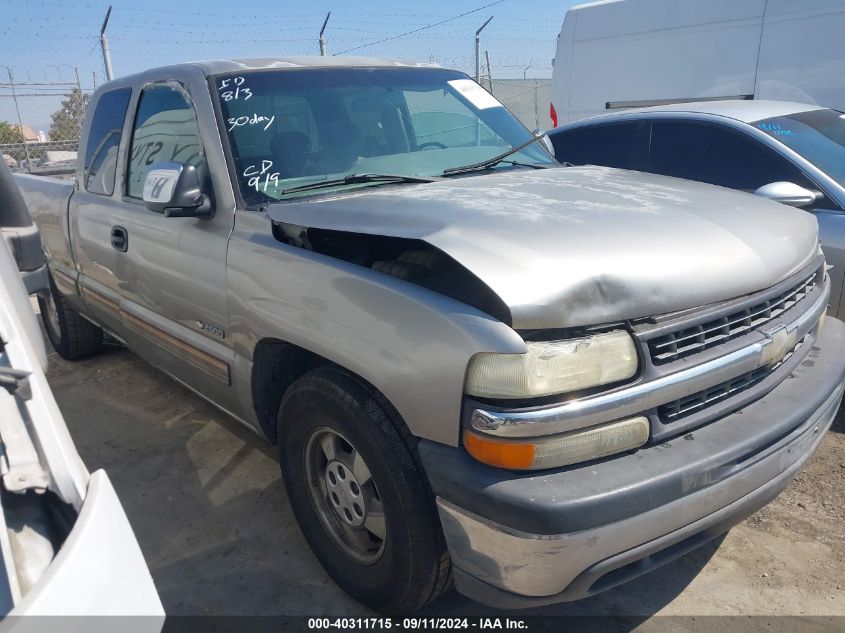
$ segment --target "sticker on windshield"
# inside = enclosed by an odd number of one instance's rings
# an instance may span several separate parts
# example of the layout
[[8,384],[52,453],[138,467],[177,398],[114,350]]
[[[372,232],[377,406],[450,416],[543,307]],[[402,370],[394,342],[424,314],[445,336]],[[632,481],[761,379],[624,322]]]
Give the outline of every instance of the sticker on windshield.
[[448,80],[449,85],[456,90],[474,106],[480,110],[498,107],[504,107],[496,98],[475,82],[469,79]]
[[781,124],[772,122],[764,122],[758,124],[758,128],[774,136],[789,136],[795,134],[793,130],[783,127]]

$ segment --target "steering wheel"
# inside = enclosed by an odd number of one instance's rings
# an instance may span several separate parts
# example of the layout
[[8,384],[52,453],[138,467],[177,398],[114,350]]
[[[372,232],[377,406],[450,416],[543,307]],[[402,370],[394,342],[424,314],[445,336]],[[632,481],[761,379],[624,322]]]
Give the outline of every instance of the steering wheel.
[[436,141],[426,142],[418,145],[418,149],[435,148],[445,149],[448,147],[444,144]]

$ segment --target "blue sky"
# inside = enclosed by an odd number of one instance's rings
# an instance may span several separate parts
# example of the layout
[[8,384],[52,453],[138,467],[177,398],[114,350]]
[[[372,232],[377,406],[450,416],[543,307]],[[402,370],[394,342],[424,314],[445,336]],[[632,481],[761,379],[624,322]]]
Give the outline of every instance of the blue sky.
[[[333,11],[326,32],[330,55],[353,49],[355,54],[435,61],[470,72],[474,64],[474,32],[490,15],[495,17],[482,34],[482,55],[488,50],[493,77],[550,77],[556,38],[567,8],[577,3],[570,0],[507,0],[426,30],[380,43],[375,43],[488,5],[492,0],[436,0],[411,4],[385,0],[322,2],[187,0],[177,3],[170,0],[127,1],[115,0],[108,30],[116,75],[124,74],[167,63],[217,57],[274,56],[318,53],[318,30],[327,11]],[[37,129],[45,129],[60,99],[57,95],[75,82],[77,70],[82,87],[87,90],[105,80],[97,35],[109,2],[61,0],[0,0],[0,83],[8,83],[5,65],[12,69],[15,81],[31,84],[18,88],[21,96],[22,119]],[[17,120],[8,88],[0,88],[0,120]],[[63,85],[38,85],[59,82]]]

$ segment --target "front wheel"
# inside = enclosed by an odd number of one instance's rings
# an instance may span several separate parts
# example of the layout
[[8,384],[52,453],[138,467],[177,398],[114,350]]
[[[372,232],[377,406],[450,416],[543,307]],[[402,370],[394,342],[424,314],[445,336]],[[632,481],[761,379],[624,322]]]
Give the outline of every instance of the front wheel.
[[311,548],[327,572],[347,593],[371,608],[387,613],[407,613],[435,599],[449,586],[450,564],[433,500],[414,449],[414,439],[393,407],[379,394],[349,374],[336,369],[321,368],[301,377],[289,388],[280,407],[277,433],[283,479],[295,516]]

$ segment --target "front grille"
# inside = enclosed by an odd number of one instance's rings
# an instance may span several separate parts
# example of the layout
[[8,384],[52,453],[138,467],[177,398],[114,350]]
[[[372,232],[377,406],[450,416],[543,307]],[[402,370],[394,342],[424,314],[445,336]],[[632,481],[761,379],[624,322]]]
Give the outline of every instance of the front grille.
[[816,272],[811,276],[780,294],[714,319],[665,334],[648,341],[648,347],[652,362],[657,365],[669,363],[713,347],[743,335],[772,321],[797,304],[813,291],[816,285]]
[[779,362],[764,366],[756,369],[709,388],[663,405],[658,408],[658,414],[664,422],[670,422],[691,414],[727,398],[760,382],[774,372],[794,354],[796,353],[805,340],[801,339]]

